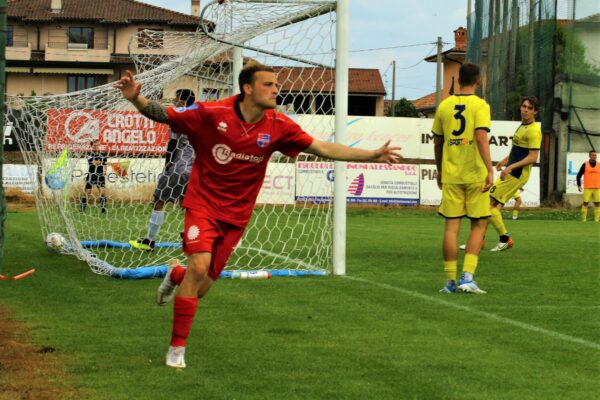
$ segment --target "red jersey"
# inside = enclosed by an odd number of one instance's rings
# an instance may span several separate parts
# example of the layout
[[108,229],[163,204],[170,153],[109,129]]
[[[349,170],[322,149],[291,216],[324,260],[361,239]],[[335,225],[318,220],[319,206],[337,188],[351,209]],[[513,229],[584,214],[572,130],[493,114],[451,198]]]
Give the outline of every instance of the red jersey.
[[251,124],[244,122],[236,102],[238,95],[220,101],[197,103],[187,108],[177,108],[167,107],[169,125],[173,131],[187,135],[196,155],[183,204],[183,208],[198,209],[205,209],[216,219],[239,226],[245,226],[250,218],[265,175],[269,159],[273,152],[279,151],[293,158],[311,145],[314,140],[302,128],[288,117],[273,110],[266,110],[261,120]]

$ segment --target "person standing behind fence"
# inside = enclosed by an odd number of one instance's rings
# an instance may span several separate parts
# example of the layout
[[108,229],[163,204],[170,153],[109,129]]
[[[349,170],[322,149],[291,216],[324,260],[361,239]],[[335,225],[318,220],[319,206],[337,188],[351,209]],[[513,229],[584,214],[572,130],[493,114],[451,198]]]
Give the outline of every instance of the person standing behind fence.
[[600,166],[596,161],[597,156],[596,151],[592,150],[589,153],[589,159],[587,162],[583,163],[576,177],[579,192],[582,192],[582,186],[581,179],[583,176],[583,201],[581,209],[581,216],[583,222],[587,221],[588,207],[588,203],[593,202],[594,206],[594,222],[600,222]]
[[[446,293],[460,292],[478,294],[484,294],[473,279],[478,263],[478,258],[487,226],[487,219],[490,215],[488,191],[493,181],[493,172],[490,154],[488,136],[491,124],[490,107],[484,100],[475,95],[475,89],[480,83],[480,71],[477,65],[468,63],[461,66],[459,72],[459,92],[445,99],[437,108],[433,125],[435,158],[438,173],[437,178],[438,185],[442,191],[442,201],[438,213],[445,218],[443,246],[444,270],[448,282],[439,292]],[[466,248],[462,274],[458,286],[456,282],[458,251],[458,236],[462,219],[465,215],[471,220],[471,229]]]

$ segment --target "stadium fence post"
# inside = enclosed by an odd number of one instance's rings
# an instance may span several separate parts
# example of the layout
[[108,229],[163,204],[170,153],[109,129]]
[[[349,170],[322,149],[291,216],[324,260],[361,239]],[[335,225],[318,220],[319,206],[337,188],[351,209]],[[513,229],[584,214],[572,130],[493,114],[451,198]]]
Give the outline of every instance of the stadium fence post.
[[5,69],[6,61],[5,54],[6,38],[7,20],[6,16],[7,10],[7,0],[0,0],[0,90],[0,127],[2,134],[2,139],[0,142],[0,266],[3,266],[3,259],[5,238],[4,225],[6,217],[6,202],[3,183],[3,173],[2,171],[4,163],[3,147],[4,141],[5,117],[4,107],[5,85]]

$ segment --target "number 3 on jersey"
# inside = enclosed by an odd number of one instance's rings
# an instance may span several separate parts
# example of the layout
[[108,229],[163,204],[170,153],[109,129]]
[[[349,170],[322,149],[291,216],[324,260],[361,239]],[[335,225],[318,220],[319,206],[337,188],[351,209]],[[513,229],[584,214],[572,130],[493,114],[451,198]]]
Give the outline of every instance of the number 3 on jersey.
[[458,111],[454,114],[454,118],[460,121],[460,128],[457,130],[453,130],[452,134],[455,136],[459,136],[465,131],[466,125],[466,121],[465,116],[461,114],[465,111],[466,107],[465,105],[455,105],[454,109]]

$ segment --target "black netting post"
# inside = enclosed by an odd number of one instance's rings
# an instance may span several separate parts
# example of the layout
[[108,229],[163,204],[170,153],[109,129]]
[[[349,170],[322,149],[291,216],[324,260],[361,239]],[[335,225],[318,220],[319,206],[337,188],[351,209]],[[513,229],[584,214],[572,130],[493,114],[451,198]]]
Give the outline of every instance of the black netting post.
[[4,140],[5,112],[4,113],[5,81],[5,69],[6,61],[5,56],[6,34],[6,24],[7,0],[0,0],[0,129],[2,133],[2,141],[0,141],[0,272],[3,262],[5,235],[4,225],[6,218],[6,201],[3,184],[3,173],[2,173],[4,162],[3,148]]

